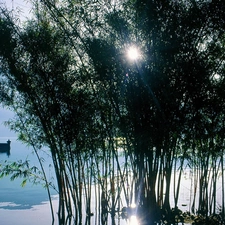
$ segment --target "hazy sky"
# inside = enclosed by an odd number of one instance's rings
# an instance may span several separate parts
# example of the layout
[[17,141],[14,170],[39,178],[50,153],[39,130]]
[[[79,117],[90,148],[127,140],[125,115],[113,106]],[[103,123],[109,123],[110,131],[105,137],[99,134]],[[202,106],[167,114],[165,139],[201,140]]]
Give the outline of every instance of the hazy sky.
[[9,9],[13,9],[14,7],[14,9],[18,7],[22,9],[25,9],[26,10],[30,8],[30,4],[29,2],[28,4],[29,0],[0,0],[0,3],[5,3]]
[[20,18],[21,20],[25,20],[28,15],[29,17],[29,12],[31,8],[31,3],[30,5],[29,0],[0,0],[0,4],[5,4],[9,10],[17,10],[15,11],[19,10],[20,12]]
[[10,140],[10,137],[15,136],[14,132],[10,131],[10,129],[4,125],[4,122],[8,120],[13,118],[14,114],[13,112],[7,110],[0,107],[0,135],[1,140],[0,142],[2,142],[2,138],[1,137],[4,137],[6,142],[9,138]]
[[[21,11],[21,15],[20,19],[23,20],[26,18],[31,7],[29,3],[27,2],[30,0],[0,0],[0,4],[6,4],[9,10],[15,9],[14,10],[18,9]],[[0,107],[0,137],[8,137],[15,136],[15,134],[9,130],[10,129],[4,126],[4,121],[6,121],[9,119],[13,118],[13,112],[11,112],[7,110]],[[2,142],[1,140],[0,142]]]

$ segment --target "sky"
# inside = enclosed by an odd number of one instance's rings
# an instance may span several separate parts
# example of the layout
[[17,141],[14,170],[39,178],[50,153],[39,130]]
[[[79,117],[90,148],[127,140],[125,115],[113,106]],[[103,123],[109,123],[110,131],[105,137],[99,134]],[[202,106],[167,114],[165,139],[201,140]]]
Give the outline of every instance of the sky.
[[21,9],[25,10],[29,10],[30,6],[29,0],[0,0],[0,3],[6,4],[6,6],[10,9],[15,9],[19,7]]
[[31,0],[0,0],[0,4],[6,5],[9,10],[17,10],[15,11],[19,10],[20,12],[20,18],[21,20],[25,20],[28,15],[29,17],[29,12],[31,8],[31,3],[28,2]]
[[2,142],[2,138],[4,138],[6,142],[10,137],[14,137],[17,135],[12,131],[10,131],[10,129],[4,125],[4,122],[10,119],[13,119],[14,115],[14,113],[8,110],[4,109],[0,107],[0,137],[1,141],[0,142]]
[[[29,17],[29,11],[31,7],[29,0],[0,0],[0,5],[1,5],[5,4],[9,10],[15,10],[19,9],[21,11],[20,16],[21,21],[22,20],[25,20],[28,15]],[[10,129],[6,127],[5,128],[4,121],[6,121],[13,118],[14,114],[14,113],[8,110],[4,109],[0,106],[0,137],[2,141],[2,138],[7,138],[16,136],[14,132],[10,131]],[[1,140],[0,142],[2,142]]]

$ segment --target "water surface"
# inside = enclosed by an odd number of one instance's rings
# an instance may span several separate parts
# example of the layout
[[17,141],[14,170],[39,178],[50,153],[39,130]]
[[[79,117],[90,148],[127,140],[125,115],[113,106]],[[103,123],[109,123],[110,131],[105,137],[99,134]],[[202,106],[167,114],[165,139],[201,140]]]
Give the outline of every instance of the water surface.
[[[0,180],[0,224],[9,225],[15,224],[18,225],[30,225],[51,224],[51,215],[48,198],[47,192],[45,188],[40,184],[34,184],[28,181],[24,187],[21,186],[22,181],[21,177],[11,182],[10,177],[5,177]],[[28,159],[30,164],[39,167],[39,164],[36,157],[34,153],[32,153],[32,149],[22,144],[21,142],[17,141],[16,137],[4,136],[0,136],[0,143],[5,143],[9,138],[11,141],[11,147],[9,156],[5,153],[0,153],[0,163],[4,163],[6,161],[11,162],[20,160],[24,161]],[[42,153],[41,155],[44,157],[48,175],[50,177],[53,173],[51,167],[48,169],[49,164],[51,164],[51,159],[47,155]],[[53,201],[56,208],[57,202],[57,195],[54,199],[53,195]]]

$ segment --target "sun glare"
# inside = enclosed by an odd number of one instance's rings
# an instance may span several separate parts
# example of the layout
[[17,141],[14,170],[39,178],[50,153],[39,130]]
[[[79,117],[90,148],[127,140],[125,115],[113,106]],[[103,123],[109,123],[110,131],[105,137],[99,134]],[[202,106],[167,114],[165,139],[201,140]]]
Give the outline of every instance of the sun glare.
[[129,225],[139,225],[138,221],[136,216],[132,215],[129,220]]
[[130,60],[137,60],[138,59],[140,55],[138,49],[135,47],[133,46],[129,48],[127,52],[127,55]]
[[221,77],[220,75],[216,73],[215,75],[214,73],[214,78],[217,82]]

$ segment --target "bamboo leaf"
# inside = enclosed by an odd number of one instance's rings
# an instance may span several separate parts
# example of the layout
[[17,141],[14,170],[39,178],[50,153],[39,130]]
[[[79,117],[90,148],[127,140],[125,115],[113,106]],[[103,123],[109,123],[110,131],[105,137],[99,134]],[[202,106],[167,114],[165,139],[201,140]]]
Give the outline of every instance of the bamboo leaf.
[[26,185],[27,181],[27,179],[24,179],[21,184],[22,188],[23,187]]

